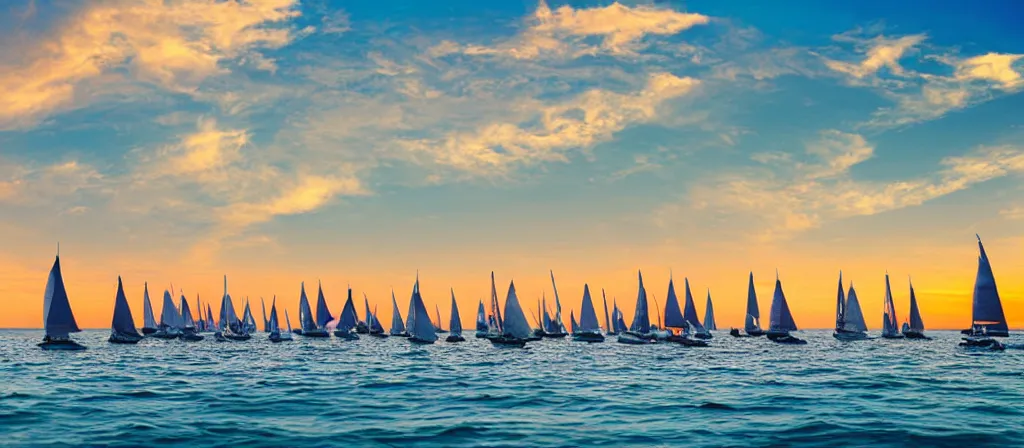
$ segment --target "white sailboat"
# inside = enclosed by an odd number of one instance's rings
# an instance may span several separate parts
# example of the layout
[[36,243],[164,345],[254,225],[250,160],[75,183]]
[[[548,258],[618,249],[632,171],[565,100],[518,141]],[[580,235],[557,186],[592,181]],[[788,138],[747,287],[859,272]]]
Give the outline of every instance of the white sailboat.
[[[276,295],[272,300],[272,305],[269,319],[267,322],[267,329],[269,333],[268,339],[272,342],[278,343],[276,342],[291,341],[292,339],[292,335],[290,329],[290,323],[288,323],[288,332],[281,332],[278,316],[276,309]],[[287,322],[287,311],[285,311],[286,317]]]
[[976,235],[978,239],[979,252],[978,267],[973,293],[972,308],[972,324],[970,329],[964,331],[967,335],[959,345],[966,347],[1001,350],[1005,348],[1003,344],[992,338],[996,336],[1005,337],[1009,335],[1007,324],[991,266],[980,237]]
[[286,308],[285,313],[285,320],[287,333],[281,335],[282,340],[288,340],[288,341],[292,340],[292,336],[291,336],[294,332],[290,324],[290,318]]
[[371,310],[368,303],[368,297],[364,291],[364,304],[367,318],[368,334],[371,336],[379,338],[387,338],[388,335],[378,321],[375,310]]
[[550,275],[555,297],[555,304],[556,306],[555,315],[553,319],[551,328],[545,330],[544,337],[553,338],[565,338],[568,334],[564,325],[561,313],[561,308],[559,296],[553,274],[553,270],[550,270]]
[[192,314],[189,305],[183,293],[180,298],[181,307],[180,305],[182,330],[179,336],[180,339],[186,341],[200,341],[204,339],[204,337],[198,334],[198,325]]
[[699,319],[689,285],[688,278],[684,278],[685,298],[683,316],[688,328],[693,328],[693,337],[700,339],[708,339],[712,338],[711,333],[707,331]]
[[449,328],[449,335],[446,339],[446,342],[461,342],[466,340],[462,335],[462,326],[456,301],[453,288],[451,290],[451,312]]
[[835,330],[833,334],[834,338],[845,341],[858,340],[868,340],[866,324],[852,283],[851,281],[848,298],[844,293],[842,281],[842,272],[840,272],[837,293]]
[[717,330],[717,326],[715,321],[713,304],[711,298],[710,289],[708,289],[707,295],[705,316],[703,324],[705,329],[709,332]]
[[524,347],[525,343],[533,338],[533,332],[522,309],[515,290],[514,281],[510,281],[510,284],[504,308],[504,319],[501,323],[501,336],[489,338],[493,344],[501,346],[511,346]]
[[436,303],[435,306],[436,320],[435,327],[435,331],[438,333],[447,333],[447,330],[443,329],[442,325],[442,321],[439,312],[439,308]]
[[767,338],[775,342],[789,344],[806,344],[806,341],[790,335],[790,332],[798,330],[784,294],[781,283],[777,272],[777,276],[773,298],[771,306],[769,329],[767,332]]
[[[746,308],[744,330],[746,336],[751,336],[755,337],[764,335],[765,331],[761,329],[759,318],[759,310],[752,272],[750,272],[748,279],[748,294]],[[731,336],[740,337],[744,336],[737,328],[733,328],[730,331]]]
[[609,334],[612,334],[611,319],[610,321],[609,313],[607,305],[606,296],[604,288],[602,288],[602,295],[605,325],[604,331]]
[[[670,273],[670,280],[668,288],[665,311],[665,326],[672,333],[666,340],[670,342],[675,342],[685,346],[704,347],[708,344],[701,340],[694,339],[690,337],[690,327],[681,310],[676,292],[674,286],[674,281]],[[678,335],[675,330],[679,331]]]
[[160,321],[158,325],[158,331],[151,336],[163,339],[176,339],[180,336],[184,326],[182,321],[180,312],[175,305],[170,291],[165,290],[163,296],[163,302]]
[[392,291],[393,313],[391,327],[389,332],[391,336],[402,337],[409,337],[409,334],[406,330],[394,293],[393,288]]
[[486,313],[484,305],[482,299],[479,302],[476,319],[476,331],[475,338],[486,338],[488,330],[488,325]]
[[142,333],[145,335],[151,335],[157,331],[157,324],[154,315],[153,309],[148,291],[148,281],[144,285],[144,324],[142,328]]
[[127,344],[135,344],[144,338],[136,329],[129,305],[124,292],[121,279],[119,275],[117,292],[115,298],[115,304],[111,327],[111,334],[108,340],[110,343]]
[[899,332],[899,326],[892,295],[888,273],[885,274],[885,295],[883,303],[883,317],[882,338],[891,339],[901,339],[905,337]]
[[264,298],[260,296],[261,304],[261,310],[263,321],[263,328],[265,333],[270,333],[270,323],[268,319],[267,314]]
[[87,348],[70,339],[68,334],[82,331],[78,327],[71,308],[63,280],[60,265],[59,250],[49,274],[44,297],[43,321],[45,334],[42,342],[37,345],[45,350],[83,350]]
[[299,306],[298,304],[300,322],[298,334],[305,336],[308,331],[310,337],[328,337],[324,332],[317,332],[317,325],[304,288],[304,282],[300,282],[300,291]]
[[590,343],[603,342],[604,338],[601,331],[591,297],[588,284],[584,284],[584,288],[579,326],[573,333],[573,340]]
[[419,288],[418,272],[410,301],[410,306],[411,310],[408,328],[410,332],[409,340],[414,343],[421,344],[432,344],[436,341],[438,337],[422,299]]
[[911,281],[908,279],[910,291],[910,309],[908,322],[904,323],[902,330],[903,335],[908,339],[932,339],[924,334],[925,326],[919,310],[915,291]]
[[359,337],[357,333],[359,324],[358,319],[353,300],[351,287],[347,287],[347,298],[342,312],[339,316],[337,321],[330,324],[335,328],[334,333],[335,336],[346,340],[358,340]]
[[220,323],[221,331],[215,334],[215,339],[219,341],[229,340],[240,341],[251,340],[251,336],[248,332],[244,331],[244,327],[241,321],[236,314],[231,297],[228,290],[227,278],[225,274],[224,279],[224,291],[222,297],[222,301],[220,317]]
[[617,339],[619,343],[635,345],[652,343],[655,338],[651,331],[648,307],[647,294],[643,284],[642,275],[638,270],[638,295],[633,320],[627,331],[622,332]]

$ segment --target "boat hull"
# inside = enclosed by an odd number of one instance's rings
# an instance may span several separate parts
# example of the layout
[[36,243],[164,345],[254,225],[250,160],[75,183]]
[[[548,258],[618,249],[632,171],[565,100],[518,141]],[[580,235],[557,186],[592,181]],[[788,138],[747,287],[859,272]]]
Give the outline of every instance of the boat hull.
[[868,340],[868,335],[863,332],[836,329],[833,334],[833,337],[839,340],[845,341],[864,340]]
[[492,344],[496,346],[509,347],[525,347],[527,340],[512,337],[502,336],[495,336],[488,338]]
[[488,333],[485,331],[477,331],[475,335],[476,338],[484,338],[484,339],[488,338]]
[[902,334],[896,333],[898,334],[883,334],[880,336],[884,339],[903,339],[906,337]]
[[204,340],[205,337],[197,334],[191,333],[182,333],[179,338],[183,341],[196,342]]
[[909,330],[902,333],[906,339],[914,339],[929,340],[933,338],[927,336],[922,332],[911,330]]
[[605,341],[605,337],[598,333],[577,333],[572,336],[574,341],[590,343],[599,343]]
[[768,339],[774,342],[782,344],[789,344],[798,345],[807,344],[807,341],[795,337],[787,333],[768,333],[767,335]]
[[145,327],[141,329],[143,335],[150,335],[157,332],[157,329],[151,328],[147,328]]
[[320,329],[313,329],[315,330],[304,331],[300,334],[305,337],[320,338],[329,338],[331,333],[326,330]]
[[711,339],[714,337],[709,333],[695,333],[691,336],[694,338],[708,340],[706,339]]
[[136,344],[144,338],[142,335],[136,335],[124,334],[112,333],[108,339],[108,343],[121,344]]
[[464,342],[465,338],[463,336],[457,335],[450,335],[446,338],[446,342],[452,343],[457,342]]
[[394,337],[398,337],[407,338],[411,336],[407,333],[390,333],[390,336]]
[[673,335],[667,339],[665,339],[669,342],[677,343],[684,346],[691,347],[706,347],[709,345],[705,340],[692,339],[686,336],[678,335]]
[[376,338],[383,339],[387,338],[390,336],[386,333],[370,333],[369,335]]
[[345,340],[356,340],[360,339],[358,334],[354,332],[350,331],[339,330],[335,330],[334,334],[337,338]]
[[407,339],[412,343],[421,345],[425,345],[434,344],[435,340],[425,339],[420,338],[415,336],[411,336]]
[[548,333],[547,332],[543,333],[543,338],[564,338],[569,335],[567,334],[569,333]]
[[276,343],[287,341],[292,341],[293,339],[290,333],[285,333],[271,332],[268,337],[271,342]]
[[631,345],[641,345],[650,344],[654,343],[653,339],[649,337],[643,336],[633,333],[626,332],[628,333],[622,333],[618,335],[617,342],[619,343]]
[[64,340],[54,340],[44,341],[38,344],[37,344],[41,349],[51,351],[69,351],[86,350],[85,346],[69,339]]
[[230,340],[233,341],[246,341],[251,339],[251,335],[247,334],[225,334],[222,332],[218,332],[214,334],[216,340],[221,342]]
[[959,343],[959,346],[971,349],[997,350],[998,351],[1005,350],[1005,345],[990,337],[980,337],[972,336],[963,338],[963,341]]
[[149,336],[154,338],[170,340],[173,339],[177,339],[182,333],[176,332],[159,331],[159,330]]

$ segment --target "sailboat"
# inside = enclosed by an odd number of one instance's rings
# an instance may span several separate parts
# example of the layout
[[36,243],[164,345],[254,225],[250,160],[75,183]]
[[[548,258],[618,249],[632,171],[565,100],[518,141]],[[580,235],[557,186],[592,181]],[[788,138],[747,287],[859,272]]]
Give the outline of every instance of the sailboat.
[[162,339],[177,339],[180,335],[184,326],[181,317],[180,312],[174,304],[172,296],[170,291],[165,290],[163,296],[163,302],[160,322],[158,325],[158,331],[151,336]]
[[1002,306],[991,265],[979,236],[977,235],[980,254],[978,260],[978,268],[974,287],[972,305],[972,324],[970,330],[964,330],[968,334],[959,345],[965,347],[1001,350],[1005,348],[1003,344],[992,338],[995,336],[1008,337],[1008,326]]
[[621,311],[617,306],[617,301],[613,296],[613,304],[612,323],[614,330],[614,334],[620,334],[628,330],[628,326],[625,324],[623,315]]
[[369,330],[369,335],[380,338],[387,338],[388,334],[384,330],[377,319],[375,308],[372,312],[368,304],[368,299],[364,291],[364,302]]
[[438,337],[433,324],[430,319],[420,294],[419,285],[418,272],[410,300],[410,306],[411,312],[409,313],[410,321],[408,327],[410,334],[409,340],[414,343],[421,344],[432,344],[436,341]]
[[81,331],[77,324],[71,308],[61,273],[58,248],[58,252],[48,277],[44,298],[43,322],[45,334],[42,342],[37,345],[44,350],[83,350],[87,348],[70,339],[69,334]]
[[479,304],[476,319],[476,338],[485,338],[487,334],[488,328],[487,318],[484,305],[481,298]]
[[[287,332],[281,333],[280,337],[281,341],[291,341],[292,339],[293,330],[290,324],[290,318],[288,314],[287,310],[285,310],[285,320],[286,328]],[[273,305],[272,308],[273,311]]]
[[265,333],[270,333],[270,323],[267,317],[267,313],[266,311],[264,298],[260,296],[261,304],[261,310],[263,321],[263,327]]
[[488,331],[486,338],[488,339],[503,338],[503,320],[501,314],[501,309],[497,297],[493,270],[491,273],[491,292],[490,305],[491,311],[488,322]]
[[449,329],[449,336],[446,338],[446,342],[461,342],[466,340],[462,335],[462,325],[453,289],[451,289],[451,311]]
[[533,334],[528,322],[522,309],[515,291],[514,281],[510,281],[510,284],[504,308],[504,319],[502,322],[502,331],[501,336],[490,338],[493,345],[524,347],[526,342],[532,339]]
[[222,302],[220,316],[220,327],[221,331],[214,334],[216,341],[223,341],[228,340],[241,341],[249,340],[252,336],[244,330],[242,323],[239,319],[235,311],[231,297],[228,292],[227,278],[225,274],[224,279],[224,291],[222,297]]
[[[269,333],[268,339],[275,343],[285,341],[292,341],[292,335],[290,329],[290,323],[288,323],[289,331],[284,333],[281,332],[276,309],[276,295],[272,300],[272,306],[269,321],[268,319],[266,329]],[[287,311],[285,311],[286,317],[287,322]],[[263,301],[261,297],[261,306]]]
[[602,296],[605,321],[605,332],[609,334],[613,334],[613,328],[612,330],[606,299],[605,291],[602,287]]
[[337,321],[332,323],[335,328],[334,333],[336,337],[348,340],[355,340],[359,339],[358,333],[358,318],[352,297],[352,292],[351,287],[347,287],[347,298],[342,312]]
[[910,304],[909,321],[903,324],[902,333],[908,339],[932,339],[924,334],[924,324],[919,310],[914,288],[911,281],[908,280],[910,284]]
[[570,321],[571,325],[570,327],[573,334],[577,333],[578,331],[578,325],[575,318],[574,311],[570,310]]
[[638,272],[638,295],[633,320],[628,330],[621,333],[617,339],[619,343],[630,344],[647,344],[653,342],[654,337],[651,333],[651,329],[648,310],[647,294],[642,282],[642,273]]
[[333,321],[334,318],[328,308],[322,288],[322,284],[318,282],[318,292],[315,321],[316,326],[312,331],[308,332],[304,329],[303,336],[318,337],[329,337],[330,335],[328,323]]
[[[588,284],[585,283],[581,308],[581,315],[579,325],[573,332],[573,340],[590,343],[603,342],[605,338],[601,333],[597,318],[596,312],[593,305]],[[607,321],[607,312],[605,315]]]
[[180,306],[182,329],[179,338],[184,341],[200,341],[204,339],[204,337],[198,334],[197,324],[191,312],[184,294],[182,294],[180,298],[181,308]]
[[550,271],[550,275],[555,297],[555,302],[556,308],[555,315],[550,328],[545,330],[545,334],[542,336],[549,338],[565,338],[568,334],[564,325],[561,310],[560,301],[552,270]]
[[440,334],[441,333],[447,333],[447,330],[443,329],[442,327],[442,323],[437,304],[435,304],[436,322],[435,327],[435,331]]
[[798,330],[785,297],[780,280],[777,273],[776,283],[771,307],[769,329],[767,332],[767,338],[777,343],[794,344],[806,344],[806,341],[790,335],[790,332]]
[[206,320],[204,316],[203,308],[201,307],[201,303],[199,294],[197,293],[196,303],[196,307],[198,319],[195,320],[196,324],[196,330],[199,334],[206,331]]
[[709,288],[708,290],[706,304],[706,308],[704,320],[703,324],[705,328],[708,332],[718,330],[715,322],[713,305]]
[[389,332],[391,336],[402,337],[409,337],[409,333],[407,331],[400,312],[394,293],[393,288],[392,290],[393,314],[391,327]]
[[759,310],[753,278],[752,272],[750,272],[748,282],[748,294],[746,308],[744,329],[745,335],[741,334],[738,328],[732,328],[729,334],[735,337],[751,336],[755,337],[764,335],[766,333],[760,328],[759,314]]
[[216,332],[218,329],[213,317],[212,309],[209,303],[207,303],[207,313],[206,322],[207,320],[206,327],[207,331]]
[[883,304],[883,321],[882,338],[891,339],[901,339],[905,337],[900,333],[898,321],[895,310],[893,299],[891,292],[889,276],[886,272],[885,279],[886,287],[885,292],[885,296]]
[[853,340],[863,340],[868,339],[866,325],[853,284],[851,283],[848,295],[844,296],[842,280],[842,273],[840,272],[837,291],[836,318],[835,329],[833,335],[836,339],[848,341]]
[[144,324],[141,332],[145,335],[151,335],[157,331],[157,325],[154,314],[148,291],[148,281],[144,285]]
[[694,330],[692,336],[699,339],[709,339],[713,337],[705,328],[699,319],[689,285],[688,278],[684,278],[685,300],[683,315],[684,319],[687,323],[687,329],[691,328]]
[[300,335],[314,337],[328,337],[325,331],[318,331],[315,319],[304,288],[304,282],[300,282],[300,288],[299,309],[300,327],[297,332]]
[[137,332],[129,305],[124,292],[120,275],[118,280],[118,286],[115,298],[115,304],[111,328],[111,334],[108,340],[110,343],[127,344],[136,344],[145,337]]
[[242,326],[243,332],[248,333],[253,333],[257,331],[257,325],[251,310],[248,298],[246,298],[246,302],[243,314],[242,322]]
[[[683,313],[680,308],[679,302],[674,287],[674,281],[670,273],[670,280],[668,288],[665,311],[665,318],[664,325],[672,334],[666,340],[670,342],[675,342],[685,346],[703,347],[709,345],[704,341],[690,338],[690,326],[684,317]],[[680,330],[679,334],[674,333],[676,329]]]
[[650,298],[655,302],[656,320],[656,325],[652,325],[652,334],[656,340],[669,340],[673,335],[672,331],[665,329],[664,328],[661,316],[660,306],[655,296],[651,293]]

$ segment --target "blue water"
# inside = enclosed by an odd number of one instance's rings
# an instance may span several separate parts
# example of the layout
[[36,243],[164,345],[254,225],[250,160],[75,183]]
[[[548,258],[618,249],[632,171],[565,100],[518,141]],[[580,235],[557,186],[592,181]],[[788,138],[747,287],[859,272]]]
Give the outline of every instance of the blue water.
[[[555,446],[1018,446],[1024,439],[1024,350],[972,353],[957,348],[958,333],[932,331],[933,341],[877,340],[841,343],[824,331],[800,332],[810,343],[804,346],[779,345],[762,338],[735,338],[718,331],[709,348],[688,348],[672,344],[629,346],[612,342],[588,345],[565,340],[534,342],[525,349],[495,348],[485,340],[469,338],[466,343],[413,346],[406,339],[314,340],[298,338],[292,343],[271,344],[261,332],[248,342],[146,340],[133,347],[107,344],[107,331],[86,331],[75,336],[90,348],[81,352],[46,352],[35,347],[42,331],[2,330],[0,338],[0,445],[25,446],[358,446],[362,447]],[[1006,343],[1021,344],[1024,338],[1014,334]]]

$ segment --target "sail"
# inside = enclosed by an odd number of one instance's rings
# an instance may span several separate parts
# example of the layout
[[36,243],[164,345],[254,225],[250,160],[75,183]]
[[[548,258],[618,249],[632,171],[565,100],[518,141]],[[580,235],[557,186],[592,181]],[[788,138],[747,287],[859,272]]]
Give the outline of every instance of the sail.
[[372,325],[370,325],[369,330],[374,333],[383,333],[384,330],[378,318],[376,311],[376,304],[371,314],[372,318]]
[[553,275],[553,271],[550,271],[551,280],[555,296],[555,301],[556,309],[554,319],[554,323],[555,333],[565,333],[565,329],[561,313],[561,309],[559,297],[555,283],[555,280]]
[[365,314],[367,317],[367,322],[366,322],[368,330],[372,330],[374,327],[373,314],[370,308],[368,302],[368,298],[364,292],[364,300]]
[[177,325],[180,318],[180,314],[173,302],[173,299],[169,291],[165,290],[163,296],[163,302],[160,322],[159,327],[181,328]]
[[115,304],[111,328],[112,332],[114,332],[125,335],[131,335],[138,336],[139,334],[136,329],[129,305],[124,292],[120,275],[118,278],[118,286],[115,299]]
[[268,333],[271,332],[270,327],[270,323],[268,319],[265,304],[263,297],[260,297],[261,303],[261,311],[263,320],[263,324],[264,332]]
[[703,324],[706,330],[713,331],[718,329],[715,322],[713,305],[709,289],[708,291],[706,306],[706,310]]
[[642,334],[646,334],[650,333],[650,323],[648,309],[648,304],[646,291],[643,285],[642,274],[638,270],[638,295],[632,322],[629,328],[630,331]]
[[476,319],[476,331],[487,331],[487,321],[485,308],[483,303],[481,299],[479,302],[477,314]]
[[608,311],[607,303],[606,298],[605,291],[602,287],[602,296],[605,321],[605,332],[611,332],[612,330],[610,324],[610,319]]
[[977,275],[973,293],[972,314],[972,325],[980,325],[985,327],[987,331],[1005,334],[1009,331],[991,266],[979,235],[978,240],[980,254]]
[[514,282],[510,282],[510,286],[508,291],[504,309],[504,320],[503,324],[504,334],[519,339],[526,339],[532,336],[532,331],[518,300],[514,286]]
[[148,291],[148,281],[144,286],[144,323],[143,328],[156,329],[157,325],[154,315],[153,308],[150,299]]
[[197,292],[196,305],[196,310],[198,318],[196,321],[196,327],[199,332],[206,331],[206,320],[204,316],[203,308],[201,307],[201,303],[199,294]]
[[224,292],[222,298],[222,303],[220,311],[219,325],[222,330],[226,329],[230,326],[237,326],[239,322],[238,316],[234,309],[232,300],[227,289],[227,279],[224,275]]
[[580,331],[579,326],[575,318],[574,311],[570,310],[570,314],[571,330],[573,334],[579,333]]
[[670,279],[667,296],[665,311],[664,326],[668,328],[685,328],[685,322],[674,287],[673,280],[670,275]]
[[781,282],[777,277],[770,313],[769,331],[782,332],[795,331],[798,329],[796,325],[787,302],[782,287]]
[[411,301],[411,320],[409,330],[412,336],[420,340],[429,341],[437,341],[437,336],[436,331],[423,302],[419,289],[418,275],[414,286]]
[[292,332],[292,328],[290,324],[290,319],[287,310],[285,310],[285,321],[287,330],[290,334]]
[[688,282],[688,279],[684,278],[685,298],[683,317],[685,322],[686,322],[694,328],[696,332],[703,333],[705,329],[698,316]]
[[896,314],[890,287],[889,275],[885,274],[886,286],[884,302],[883,319],[883,335],[894,335],[899,333],[899,326]]
[[[415,303],[411,296],[408,310],[406,316],[405,327],[407,331],[411,332],[413,328],[413,316],[415,309]],[[418,272],[417,274],[417,283],[418,281]],[[413,293],[415,294],[415,290]]]
[[347,294],[347,298],[345,303],[336,328],[345,331],[355,329],[358,323],[358,318],[354,304],[351,288],[348,288]]
[[[323,292],[321,284],[318,284],[318,292],[316,318],[316,324],[318,328],[325,328],[328,322],[330,322],[334,319],[329,310]],[[351,300],[351,295],[349,295],[349,300]]]
[[207,330],[211,331],[216,330],[216,325],[214,320],[211,306],[207,302]]
[[396,299],[394,295],[394,291],[392,290],[393,311],[392,322],[390,332],[391,335],[399,335],[405,333],[406,328],[402,319],[398,305]]
[[745,331],[749,333],[761,330],[759,318],[759,310],[753,278],[752,271],[749,275],[748,286],[748,295],[746,308],[745,327]]
[[600,329],[596,313],[592,301],[588,285],[585,283],[583,298],[581,308],[581,313],[578,331],[583,332],[590,332],[599,333]]
[[444,331],[442,325],[442,323],[437,304],[435,304],[436,321],[436,325],[435,326],[437,331]]
[[852,281],[846,298],[845,311],[845,324],[844,328],[848,330],[864,332],[868,331],[862,309],[853,286]]
[[496,333],[502,334],[504,330],[504,325],[498,300],[496,290],[493,270],[491,273],[491,312],[491,324]]
[[837,296],[836,311],[836,317],[835,326],[836,330],[841,330],[845,329],[846,317],[846,300],[844,296],[842,281],[842,273],[840,270]]
[[304,282],[302,282],[300,286],[299,312],[300,326],[303,332],[316,330],[317,327],[307,295],[304,289]]
[[183,294],[180,299],[181,307],[180,306],[181,316],[182,322],[181,323],[183,328],[190,329],[196,329],[196,323],[189,306],[187,300]]
[[50,271],[44,297],[43,321],[46,335],[52,338],[65,338],[71,333],[80,332],[72,311],[64,284],[58,254]]
[[[270,316],[266,323],[265,332],[272,333],[280,333],[280,328],[276,306],[276,296],[272,301],[272,305],[271,309]],[[263,305],[263,300],[261,297],[261,305]]]
[[451,312],[449,328],[450,333],[454,336],[461,336],[462,332],[462,326],[456,301],[453,289],[451,291],[452,300],[451,301]]
[[559,328],[555,325],[555,321],[551,317],[548,311],[546,304],[546,296],[542,295],[542,326],[544,331],[550,333],[559,333]]
[[255,320],[253,315],[251,311],[250,304],[247,298],[243,314],[242,325],[243,323],[243,331],[247,333],[255,332],[257,328]]
[[922,317],[921,317],[914,289],[912,283],[910,285],[910,306],[909,325],[911,330],[921,332],[925,329]]

